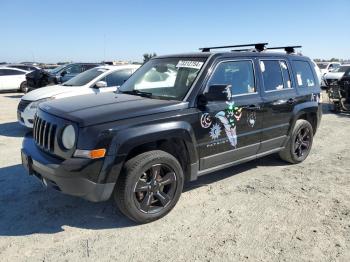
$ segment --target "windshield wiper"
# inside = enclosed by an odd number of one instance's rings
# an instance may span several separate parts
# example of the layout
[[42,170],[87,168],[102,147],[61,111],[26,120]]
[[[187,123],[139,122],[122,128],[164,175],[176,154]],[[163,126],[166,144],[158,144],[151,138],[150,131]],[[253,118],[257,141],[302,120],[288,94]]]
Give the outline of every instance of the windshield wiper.
[[124,94],[128,94],[140,96],[145,97],[152,97],[152,93],[148,92],[139,91],[139,90],[123,91],[120,90],[118,91]]
[[61,84],[64,86],[72,86],[74,85],[68,84]]

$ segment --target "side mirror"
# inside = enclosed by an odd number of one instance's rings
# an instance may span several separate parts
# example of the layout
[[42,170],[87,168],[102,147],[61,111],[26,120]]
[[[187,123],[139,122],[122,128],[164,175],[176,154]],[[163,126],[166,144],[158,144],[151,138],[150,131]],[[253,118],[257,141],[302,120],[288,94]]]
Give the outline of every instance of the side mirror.
[[97,83],[96,81],[95,87],[98,88],[102,88],[107,87],[107,83],[104,81],[98,81]]
[[65,71],[62,71],[60,75],[63,77],[64,76],[67,74],[67,71],[63,70]]
[[230,100],[232,95],[231,92],[231,85],[211,85],[209,88],[208,92],[205,95],[206,99],[209,101],[225,101]]

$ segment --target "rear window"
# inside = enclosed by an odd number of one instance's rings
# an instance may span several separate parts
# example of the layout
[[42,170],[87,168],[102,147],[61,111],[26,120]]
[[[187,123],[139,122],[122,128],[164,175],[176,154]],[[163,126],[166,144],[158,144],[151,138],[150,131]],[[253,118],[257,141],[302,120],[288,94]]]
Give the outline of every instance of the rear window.
[[297,86],[303,88],[311,87],[315,87],[316,85],[316,81],[314,77],[313,72],[309,63],[305,61],[293,61],[293,67],[296,75],[297,81]]

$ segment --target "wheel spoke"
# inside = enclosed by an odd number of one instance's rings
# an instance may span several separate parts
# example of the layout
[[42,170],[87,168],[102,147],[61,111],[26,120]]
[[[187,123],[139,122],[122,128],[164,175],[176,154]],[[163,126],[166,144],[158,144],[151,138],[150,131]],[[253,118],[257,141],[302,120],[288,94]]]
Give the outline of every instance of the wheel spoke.
[[159,185],[162,186],[166,185],[171,184],[175,181],[176,181],[176,176],[174,172],[170,172],[168,173],[163,177],[162,178],[159,182]]
[[310,132],[308,128],[307,128],[305,130],[304,128],[304,133],[303,133],[302,138],[304,141],[304,138],[308,136],[309,132]]
[[165,193],[160,191],[158,191],[155,195],[156,198],[160,201],[163,206],[166,206],[171,200],[169,196]]
[[149,187],[148,183],[144,182],[146,181],[140,180],[139,180],[136,185],[134,192],[141,192],[148,191]]
[[141,203],[141,210],[146,211],[144,212],[148,212],[150,208],[150,206],[152,202],[153,194],[152,192],[148,192],[144,198]]
[[151,167],[151,174],[152,180],[156,180],[157,176],[161,173],[160,172],[161,165],[155,165]]
[[307,149],[308,149],[310,144],[309,141],[304,141],[300,144],[303,146]]

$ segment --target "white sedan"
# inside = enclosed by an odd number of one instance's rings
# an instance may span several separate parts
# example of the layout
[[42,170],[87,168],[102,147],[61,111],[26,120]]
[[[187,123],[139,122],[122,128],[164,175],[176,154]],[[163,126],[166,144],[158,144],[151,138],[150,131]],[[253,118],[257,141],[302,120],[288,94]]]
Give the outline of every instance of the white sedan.
[[86,71],[76,76],[64,83],[60,85],[49,86],[37,89],[30,92],[23,96],[18,106],[17,113],[18,121],[23,125],[29,128],[33,128],[33,121],[38,105],[43,102],[49,100],[75,96],[86,94],[95,94],[103,92],[107,92],[116,91],[116,88],[124,83],[141,65],[122,65],[120,66],[99,66]]
[[4,67],[0,67],[0,90],[15,90],[22,91],[24,92],[26,88],[26,74],[29,72],[24,70],[15,68]]

